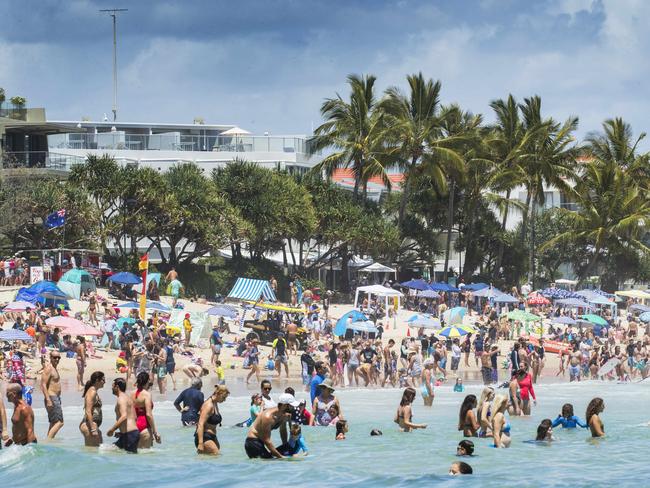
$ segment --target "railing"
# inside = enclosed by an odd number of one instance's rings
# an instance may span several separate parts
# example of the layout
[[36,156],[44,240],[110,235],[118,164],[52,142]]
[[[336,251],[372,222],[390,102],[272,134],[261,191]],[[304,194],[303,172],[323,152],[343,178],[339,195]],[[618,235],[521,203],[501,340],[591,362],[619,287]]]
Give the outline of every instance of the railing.
[[3,152],[0,158],[0,167],[3,169],[26,168],[40,168],[64,171],[68,171],[73,164],[80,164],[86,161],[84,157],[55,153],[44,151],[25,151],[23,152]]
[[25,121],[27,117],[27,108],[2,108],[0,111],[0,117],[10,118],[12,119]]
[[130,134],[123,131],[110,131],[112,132],[55,134],[48,136],[48,145],[51,149],[62,148],[68,149],[115,150],[143,150],[152,151],[156,150],[173,151],[256,152],[307,153],[309,142],[306,138],[273,136],[224,136],[183,134],[178,132],[161,134]]

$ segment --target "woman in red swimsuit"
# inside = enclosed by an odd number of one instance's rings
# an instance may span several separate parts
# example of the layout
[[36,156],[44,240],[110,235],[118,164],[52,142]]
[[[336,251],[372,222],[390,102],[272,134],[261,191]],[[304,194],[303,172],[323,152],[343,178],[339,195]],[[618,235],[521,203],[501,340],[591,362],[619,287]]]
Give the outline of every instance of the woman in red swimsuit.
[[531,376],[528,372],[528,367],[524,366],[517,374],[517,380],[520,390],[521,405],[522,415],[530,415],[531,411],[530,404],[531,395],[536,406],[536,399]]
[[161,438],[156,429],[153,414],[153,403],[151,395],[148,390],[151,385],[150,377],[148,372],[141,372],[137,375],[136,382],[136,390],[132,395],[133,403],[136,415],[136,425],[140,433],[140,438],[137,449],[152,448],[154,438],[157,443],[161,443]]

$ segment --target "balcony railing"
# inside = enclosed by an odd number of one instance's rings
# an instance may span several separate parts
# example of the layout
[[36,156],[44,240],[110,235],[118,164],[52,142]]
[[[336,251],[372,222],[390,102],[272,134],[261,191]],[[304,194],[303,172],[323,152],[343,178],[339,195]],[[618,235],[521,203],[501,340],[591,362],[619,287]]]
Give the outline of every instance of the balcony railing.
[[62,154],[44,151],[28,151],[24,152],[2,152],[0,159],[0,167],[3,169],[26,168],[40,168],[64,171],[69,171],[72,165],[76,164],[80,164],[86,161],[84,157]]
[[16,120],[20,120],[25,121],[27,117],[27,108],[0,108],[0,117],[10,118]]
[[72,133],[52,135],[48,136],[48,146],[52,149],[58,148],[88,150],[121,150],[172,151],[245,152],[266,152],[307,153],[309,142],[306,138],[273,136],[233,136],[189,135],[178,133],[154,134],[131,134],[120,131],[94,133]]

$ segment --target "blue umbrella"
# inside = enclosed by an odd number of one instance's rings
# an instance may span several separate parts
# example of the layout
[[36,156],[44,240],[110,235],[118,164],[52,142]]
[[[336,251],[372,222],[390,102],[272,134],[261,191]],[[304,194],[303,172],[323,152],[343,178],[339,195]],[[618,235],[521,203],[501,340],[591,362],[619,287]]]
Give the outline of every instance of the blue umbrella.
[[429,289],[429,285],[428,284],[425,280],[421,279],[415,279],[413,280],[412,280],[401,283],[401,286],[418,290],[425,290]]
[[571,325],[575,325],[576,321],[570,317],[566,316],[562,316],[558,317],[555,317],[552,321],[555,323],[560,324]]
[[352,322],[368,321],[368,316],[357,310],[353,310],[343,315],[339,320],[338,320],[334,329],[333,334],[337,336],[341,336],[345,334],[345,331],[347,327],[347,322],[348,318],[352,317]]
[[429,288],[435,291],[452,292],[452,293],[457,292],[455,293],[460,292],[460,290],[452,286],[447,283],[442,282],[440,283],[434,283],[436,282],[429,284]]
[[131,285],[143,283],[142,282],[141,278],[132,273],[128,272],[119,272],[109,277],[108,280],[118,284]]
[[518,299],[511,295],[503,293],[500,294],[494,298],[494,301],[498,303],[519,303],[519,299]]
[[431,298],[436,299],[440,298],[440,295],[436,292],[430,289],[425,289],[427,290],[418,291],[417,296],[424,298]]
[[4,330],[0,331],[0,341],[31,341],[34,339],[24,331],[19,329],[10,329],[8,330]]
[[546,298],[555,299],[560,299],[577,298],[581,299],[581,296],[573,292],[567,290],[556,288],[547,288],[538,292]]
[[641,312],[650,312],[650,306],[648,306],[641,304],[634,304],[627,308],[629,308],[629,310],[633,310]]
[[505,293],[495,288],[493,288],[487,287],[489,288],[484,288],[477,291],[473,293],[473,296],[476,297],[491,298],[495,298],[504,294]]
[[[153,301],[146,301],[146,310],[153,310],[167,312],[171,311],[171,308],[159,302]],[[140,306],[139,303],[133,302],[126,302],[126,303],[119,305],[118,308],[123,309],[139,309]]]
[[117,319],[117,326],[120,330],[125,324],[128,325],[134,325],[136,321],[132,318],[122,317]]
[[227,305],[217,305],[207,310],[207,314],[209,315],[234,319],[237,315],[237,309],[231,306]]
[[639,316],[639,320],[645,323],[650,322],[650,312],[644,312]]
[[440,328],[441,326],[440,320],[428,314],[416,314],[407,320],[408,325],[413,327],[428,328]]
[[464,291],[476,291],[481,290],[485,288],[489,288],[490,285],[489,285],[485,283],[475,283],[466,285],[462,288],[463,290]]

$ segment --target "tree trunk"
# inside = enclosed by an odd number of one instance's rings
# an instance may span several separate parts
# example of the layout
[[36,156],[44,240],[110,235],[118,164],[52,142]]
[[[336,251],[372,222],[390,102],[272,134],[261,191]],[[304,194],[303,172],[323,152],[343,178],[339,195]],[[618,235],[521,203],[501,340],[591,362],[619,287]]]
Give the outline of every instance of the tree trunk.
[[349,260],[350,258],[348,244],[342,244],[340,253],[341,257],[341,288],[342,292],[347,294],[350,290],[349,277]]
[[447,283],[448,277],[449,260],[450,254],[452,233],[453,223],[454,201],[455,191],[455,181],[452,180],[449,191],[448,223],[447,228],[447,234],[445,256],[445,261],[443,275],[443,281]]
[[525,206],[522,216],[522,224],[520,236],[520,242],[523,247],[526,237],[527,233],[528,221],[530,212],[531,198],[531,191],[528,189]]
[[537,205],[535,200],[533,200],[532,205],[530,217],[530,221],[531,231],[530,235],[529,256],[529,261],[528,280],[534,290],[535,288],[535,225]]
[[302,273],[303,269],[303,262],[304,264],[303,255],[303,243],[301,240],[299,243],[299,266]]
[[409,196],[411,188],[410,189],[411,183],[410,172],[411,168],[416,164],[417,158],[413,157],[411,161],[411,166],[404,171],[404,179],[401,196],[400,197],[400,203],[398,217],[398,229],[402,230],[402,226],[405,214]]
[[287,254],[286,251],[286,242],[283,242],[282,250],[283,258],[283,264],[285,268],[288,268]]
[[[497,260],[492,274],[493,280],[497,277],[501,267],[503,258],[505,244],[504,244],[503,240],[500,240],[498,249]],[[507,204],[502,217],[501,229],[504,234],[506,230],[507,219],[509,211],[509,207]],[[511,190],[507,190],[506,195],[506,200],[509,200],[511,195]]]
[[594,255],[588,264],[583,273],[577,285],[577,288],[581,287],[586,278],[588,278],[597,262],[599,255],[600,247],[596,247],[594,251]]
[[297,266],[296,263],[295,255],[292,248],[291,239],[287,239],[287,241],[292,260],[294,271],[295,272]]
[[463,272],[462,276],[467,284],[469,282],[473,273],[476,268],[476,246],[474,242],[473,236],[475,225],[474,210],[471,205],[467,210],[466,215],[469,219],[466,236],[466,242],[465,257],[463,265]]

